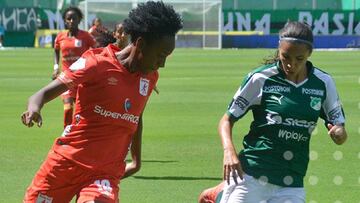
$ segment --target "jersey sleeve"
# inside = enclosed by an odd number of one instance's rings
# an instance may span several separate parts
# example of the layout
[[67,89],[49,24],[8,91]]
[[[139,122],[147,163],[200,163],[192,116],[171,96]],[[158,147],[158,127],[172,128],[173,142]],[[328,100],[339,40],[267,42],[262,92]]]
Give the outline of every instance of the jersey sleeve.
[[89,54],[84,54],[84,55],[71,65],[69,69],[62,72],[58,78],[59,80],[65,84],[70,88],[73,88],[80,84],[93,80],[96,76],[97,74],[97,68],[96,68],[98,64],[94,56],[93,56]]
[[237,121],[238,120],[245,115],[250,108],[254,105],[259,105],[261,101],[262,91],[262,86],[260,82],[257,78],[256,74],[247,77],[242,84],[235,94],[233,98],[228,107],[227,113],[233,121]]
[[335,84],[332,78],[329,75],[329,79],[326,82],[326,97],[322,105],[321,113],[320,117],[325,120],[325,124],[330,123],[334,125],[341,125],[345,124],[345,115],[343,110],[342,105],[337,92]]
[[60,50],[58,49],[60,49],[60,45],[61,33],[58,33],[55,39],[54,45],[54,49]]

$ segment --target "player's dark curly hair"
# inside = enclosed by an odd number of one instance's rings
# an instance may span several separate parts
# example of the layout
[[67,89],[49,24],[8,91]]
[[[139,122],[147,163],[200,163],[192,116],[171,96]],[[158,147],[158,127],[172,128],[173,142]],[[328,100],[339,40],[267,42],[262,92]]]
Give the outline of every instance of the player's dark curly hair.
[[99,35],[96,39],[96,41],[99,43],[99,47],[104,47],[115,42],[116,42],[116,40],[113,36],[113,33],[110,31],[106,29],[96,29],[99,34]]
[[[279,37],[280,39],[286,37],[299,39],[310,43],[305,43],[306,47],[307,46],[311,53],[313,49],[313,48],[310,44],[314,43],[313,42],[313,34],[311,29],[309,25],[305,23],[301,22],[294,21],[290,21],[285,24],[285,25],[279,32]],[[279,56],[278,49],[273,56],[269,58],[264,60],[264,64],[270,64],[278,61],[279,60]]]
[[69,11],[73,11],[78,15],[80,22],[83,18],[83,14],[79,8],[77,7],[69,6],[71,7],[66,8],[62,14],[63,20],[65,20],[66,13]]
[[182,20],[179,14],[175,12],[172,6],[165,4],[161,1],[156,2],[152,1],[149,1],[145,3],[140,3],[136,8],[130,11],[128,18],[123,21],[124,31],[130,35],[131,42],[135,42],[139,37],[143,37],[147,41],[151,42],[162,37],[167,36],[174,36],[183,26]]

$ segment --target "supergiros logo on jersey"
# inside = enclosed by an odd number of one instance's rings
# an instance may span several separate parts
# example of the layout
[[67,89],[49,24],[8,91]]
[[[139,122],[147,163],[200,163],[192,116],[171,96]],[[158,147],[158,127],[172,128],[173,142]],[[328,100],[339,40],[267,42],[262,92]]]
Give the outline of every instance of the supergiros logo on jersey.
[[94,109],[94,112],[106,118],[109,117],[116,119],[120,119],[136,124],[138,124],[139,120],[139,116],[134,116],[136,115],[126,113],[122,114],[117,112],[113,112],[105,109],[102,107],[98,105],[96,105]]
[[278,113],[274,112],[269,112],[266,117],[267,121],[267,124],[271,124],[269,125],[276,124],[280,124],[286,126],[292,126],[296,127],[307,128],[310,135],[316,126],[316,122],[312,121],[300,120],[301,119],[291,118],[292,117],[285,118],[281,117]]

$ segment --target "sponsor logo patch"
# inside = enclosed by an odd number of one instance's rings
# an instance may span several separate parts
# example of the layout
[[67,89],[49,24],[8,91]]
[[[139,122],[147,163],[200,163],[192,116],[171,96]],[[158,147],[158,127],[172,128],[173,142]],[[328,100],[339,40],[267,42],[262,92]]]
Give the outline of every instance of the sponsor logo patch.
[[276,95],[271,95],[270,98],[276,101],[281,105],[282,103],[281,102],[282,97],[283,99],[283,95],[279,96],[281,97],[274,96]]
[[143,96],[147,96],[148,94],[149,84],[149,80],[144,78],[140,78],[139,93]]
[[235,102],[234,102],[236,106],[237,106],[241,109],[243,110],[247,108],[249,104],[250,104],[248,100],[241,96],[238,96],[235,100]]
[[278,135],[279,138],[283,138],[283,139],[287,140],[291,139],[290,140],[298,141],[298,142],[302,141],[306,142],[309,138],[300,133],[299,133],[292,131],[291,132],[289,131],[280,129]]
[[291,91],[290,87],[283,86],[277,85],[272,85],[270,86],[265,86],[263,89],[264,92],[267,93],[282,92],[290,93]]
[[131,103],[129,98],[126,98],[124,104],[124,108],[127,113],[131,107]]
[[111,85],[117,85],[118,81],[115,77],[111,77],[109,78],[108,79],[108,84]]
[[342,122],[338,120],[341,118],[343,118],[343,114],[342,111],[341,106],[339,106],[335,108],[328,113],[328,115],[330,122],[337,124],[335,123],[340,123]]
[[52,203],[53,198],[43,194],[39,193],[39,194],[36,200],[36,203]]
[[321,108],[321,98],[317,97],[310,97],[311,101],[310,102],[310,107],[317,111],[319,111]]
[[284,118],[277,113],[275,112],[269,112],[266,117],[267,121],[267,124],[273,125],[274,124],[280,124],[284,126],[290,126],[303,128],[307,128],[310,135],[316,126],[316,122],[312,121],[309,121],[293,118],[290,117]]
[[127,121],[131,123],[138,124],[139,120],[139,116],[137,116],[132,114],[124,113],[122,114],[117,112],[113,112],[105,109],[102,107],[98,105],[96,105],[94,109],[94,112],[106,118],[108,117],[111,118],[115,119],[119,119]]
[[75,38],[74,46],[77,47],[81,47],[82,45],[82,40],[76,39]]
[[324,90],[315,89],[303,88],[302,89],[302,94],[311,95],[320,96],[324,96]]

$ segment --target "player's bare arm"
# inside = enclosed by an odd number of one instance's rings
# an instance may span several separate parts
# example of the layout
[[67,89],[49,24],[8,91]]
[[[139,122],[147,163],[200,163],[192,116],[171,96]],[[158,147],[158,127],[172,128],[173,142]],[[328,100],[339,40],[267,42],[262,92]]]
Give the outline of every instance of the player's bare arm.
[[44,104],[52,100],[68,89],[66,85],[59,80],[54,80],[46,86],[41,89],[29,98],[28,102],[27,109],[26,111],[22,113],[21,118],[23,124],[31,128],[34,124],[34,122],[37,123],[38,127],[41,127],[42,123],[41,113],[40,112]]
[[222,143],[224,151],[223,167],[223,179],[230,183],[230,174],[236,183],[237,183],[237,174],[242,180],[243,176],[243,173],[240,162],[237,156],[236,150],[232,140],[232,130],[234,123],[226,113],[222,118],[219,123],[218,131],[221,138]]
[[54,69],[52,75],[52,80],[55,80],[60,73],[59,65],[60,51],[59,49],[55,49],[54,52]]
[[125,172],[122,178],[123,179],[132,175],[139,171],[141,167],[141,155],[142,135],[142,126],[143,128],[142,116],[140,116],[139,122],[137,130],[134,135],[132,140],[132,144],[130,148],[131,156],[132,160],[131,162],[126,164]]

